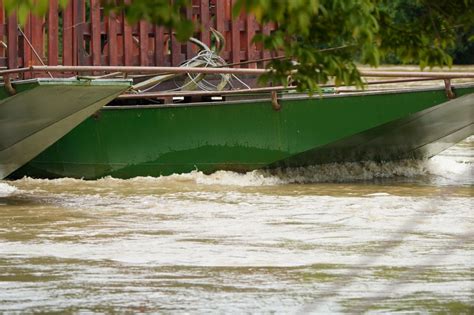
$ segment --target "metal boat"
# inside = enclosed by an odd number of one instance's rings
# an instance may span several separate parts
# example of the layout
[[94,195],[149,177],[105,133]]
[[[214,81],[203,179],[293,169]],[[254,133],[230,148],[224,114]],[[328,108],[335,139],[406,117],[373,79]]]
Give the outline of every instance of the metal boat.
[[226,96],[221,101],[151,105],[107,106],[85,121],[14,174],[14,177],[28,176],[53,178],[58,177],[71,177],[93,179],[108,176],[127,178],[138,176],[156,176],[200,170],[209,173],[219,170],[229,170],[242,172],[265,168],[297,167],[325,163],[368,160],[381,161],[428,158],[473,134],[474,106],[474,84],[466,84],[453,87],[448,94],[445,87],[431,87],[355,92],[340,94],[333,93],[311,96],[281,90],[276,96],[279,108],[275,108],[275,98],[269,92],[239,93],[238,98]]

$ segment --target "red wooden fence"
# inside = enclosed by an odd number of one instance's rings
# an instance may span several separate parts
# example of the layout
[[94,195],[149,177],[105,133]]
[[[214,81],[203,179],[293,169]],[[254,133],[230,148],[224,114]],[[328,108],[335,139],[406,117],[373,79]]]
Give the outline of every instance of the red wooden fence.
[[[105,15],[99,0],[71,0],[67,8],[58,9],[58,0],[50,0],[50,11],[43,19],[31,15],[26,25],[20,27],[15,16],[6,16],[0,0],[0,68],[16,68],[34,65],[60,65],[161,66],[176,66],[195,55],[197,48],[193,43],[179,43],[169,30],[142,21],[135,25],[129,25],[124,19],[123,15]],[[231,18],[232,5],[236,0],[193,0],[193,6],[183,13],[200,25],[194,36],[209,45],[211,41],[210,26],[222,33],[226,40],[226,45],[221,55],[229,64],[269,57],[269,53],[252,43],[253,36],[260,32],[269,33],[276,27],[272,25],[260,26],[253,17],[243,15],[236,19]],[[256,67],[258,63],[251,63],[242,67]]]

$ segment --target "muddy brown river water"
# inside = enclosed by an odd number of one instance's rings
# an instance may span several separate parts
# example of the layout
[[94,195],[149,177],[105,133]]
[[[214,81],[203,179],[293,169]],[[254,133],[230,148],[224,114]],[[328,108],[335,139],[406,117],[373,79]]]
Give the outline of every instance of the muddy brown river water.
[[44,180],[26,178],[16,181],[0,181],[0,313],[307,313],[474,313],[474,136],[429,161],[407,161],[383,164],[370,163],[333,165],[308,168],[271,174],[263,172],[243,174],[222,171],[209,176],[198,172],[158,178],[139,178],[124,180],[109,178],[93,181],[68,179]]

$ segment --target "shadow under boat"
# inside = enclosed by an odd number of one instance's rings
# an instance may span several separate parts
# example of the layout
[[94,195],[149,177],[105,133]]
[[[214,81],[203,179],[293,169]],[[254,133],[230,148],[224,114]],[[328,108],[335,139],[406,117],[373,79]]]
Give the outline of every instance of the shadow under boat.
[[28,162],[67,133],[131,86],[131,80],[113,79],[81,80],[74,78],[59,78],[57,79],[33,79],[14,82],[10,85],[8,81],[0,86],[0,179],[4,178],[23,165]]

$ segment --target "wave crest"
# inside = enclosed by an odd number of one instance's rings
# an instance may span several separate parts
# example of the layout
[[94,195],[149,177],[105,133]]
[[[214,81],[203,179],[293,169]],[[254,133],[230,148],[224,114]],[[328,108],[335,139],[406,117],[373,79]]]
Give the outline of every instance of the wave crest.
[[15,187],[5,183],[0,183],[0,197],[7,197],[15,193],[18,189]]

